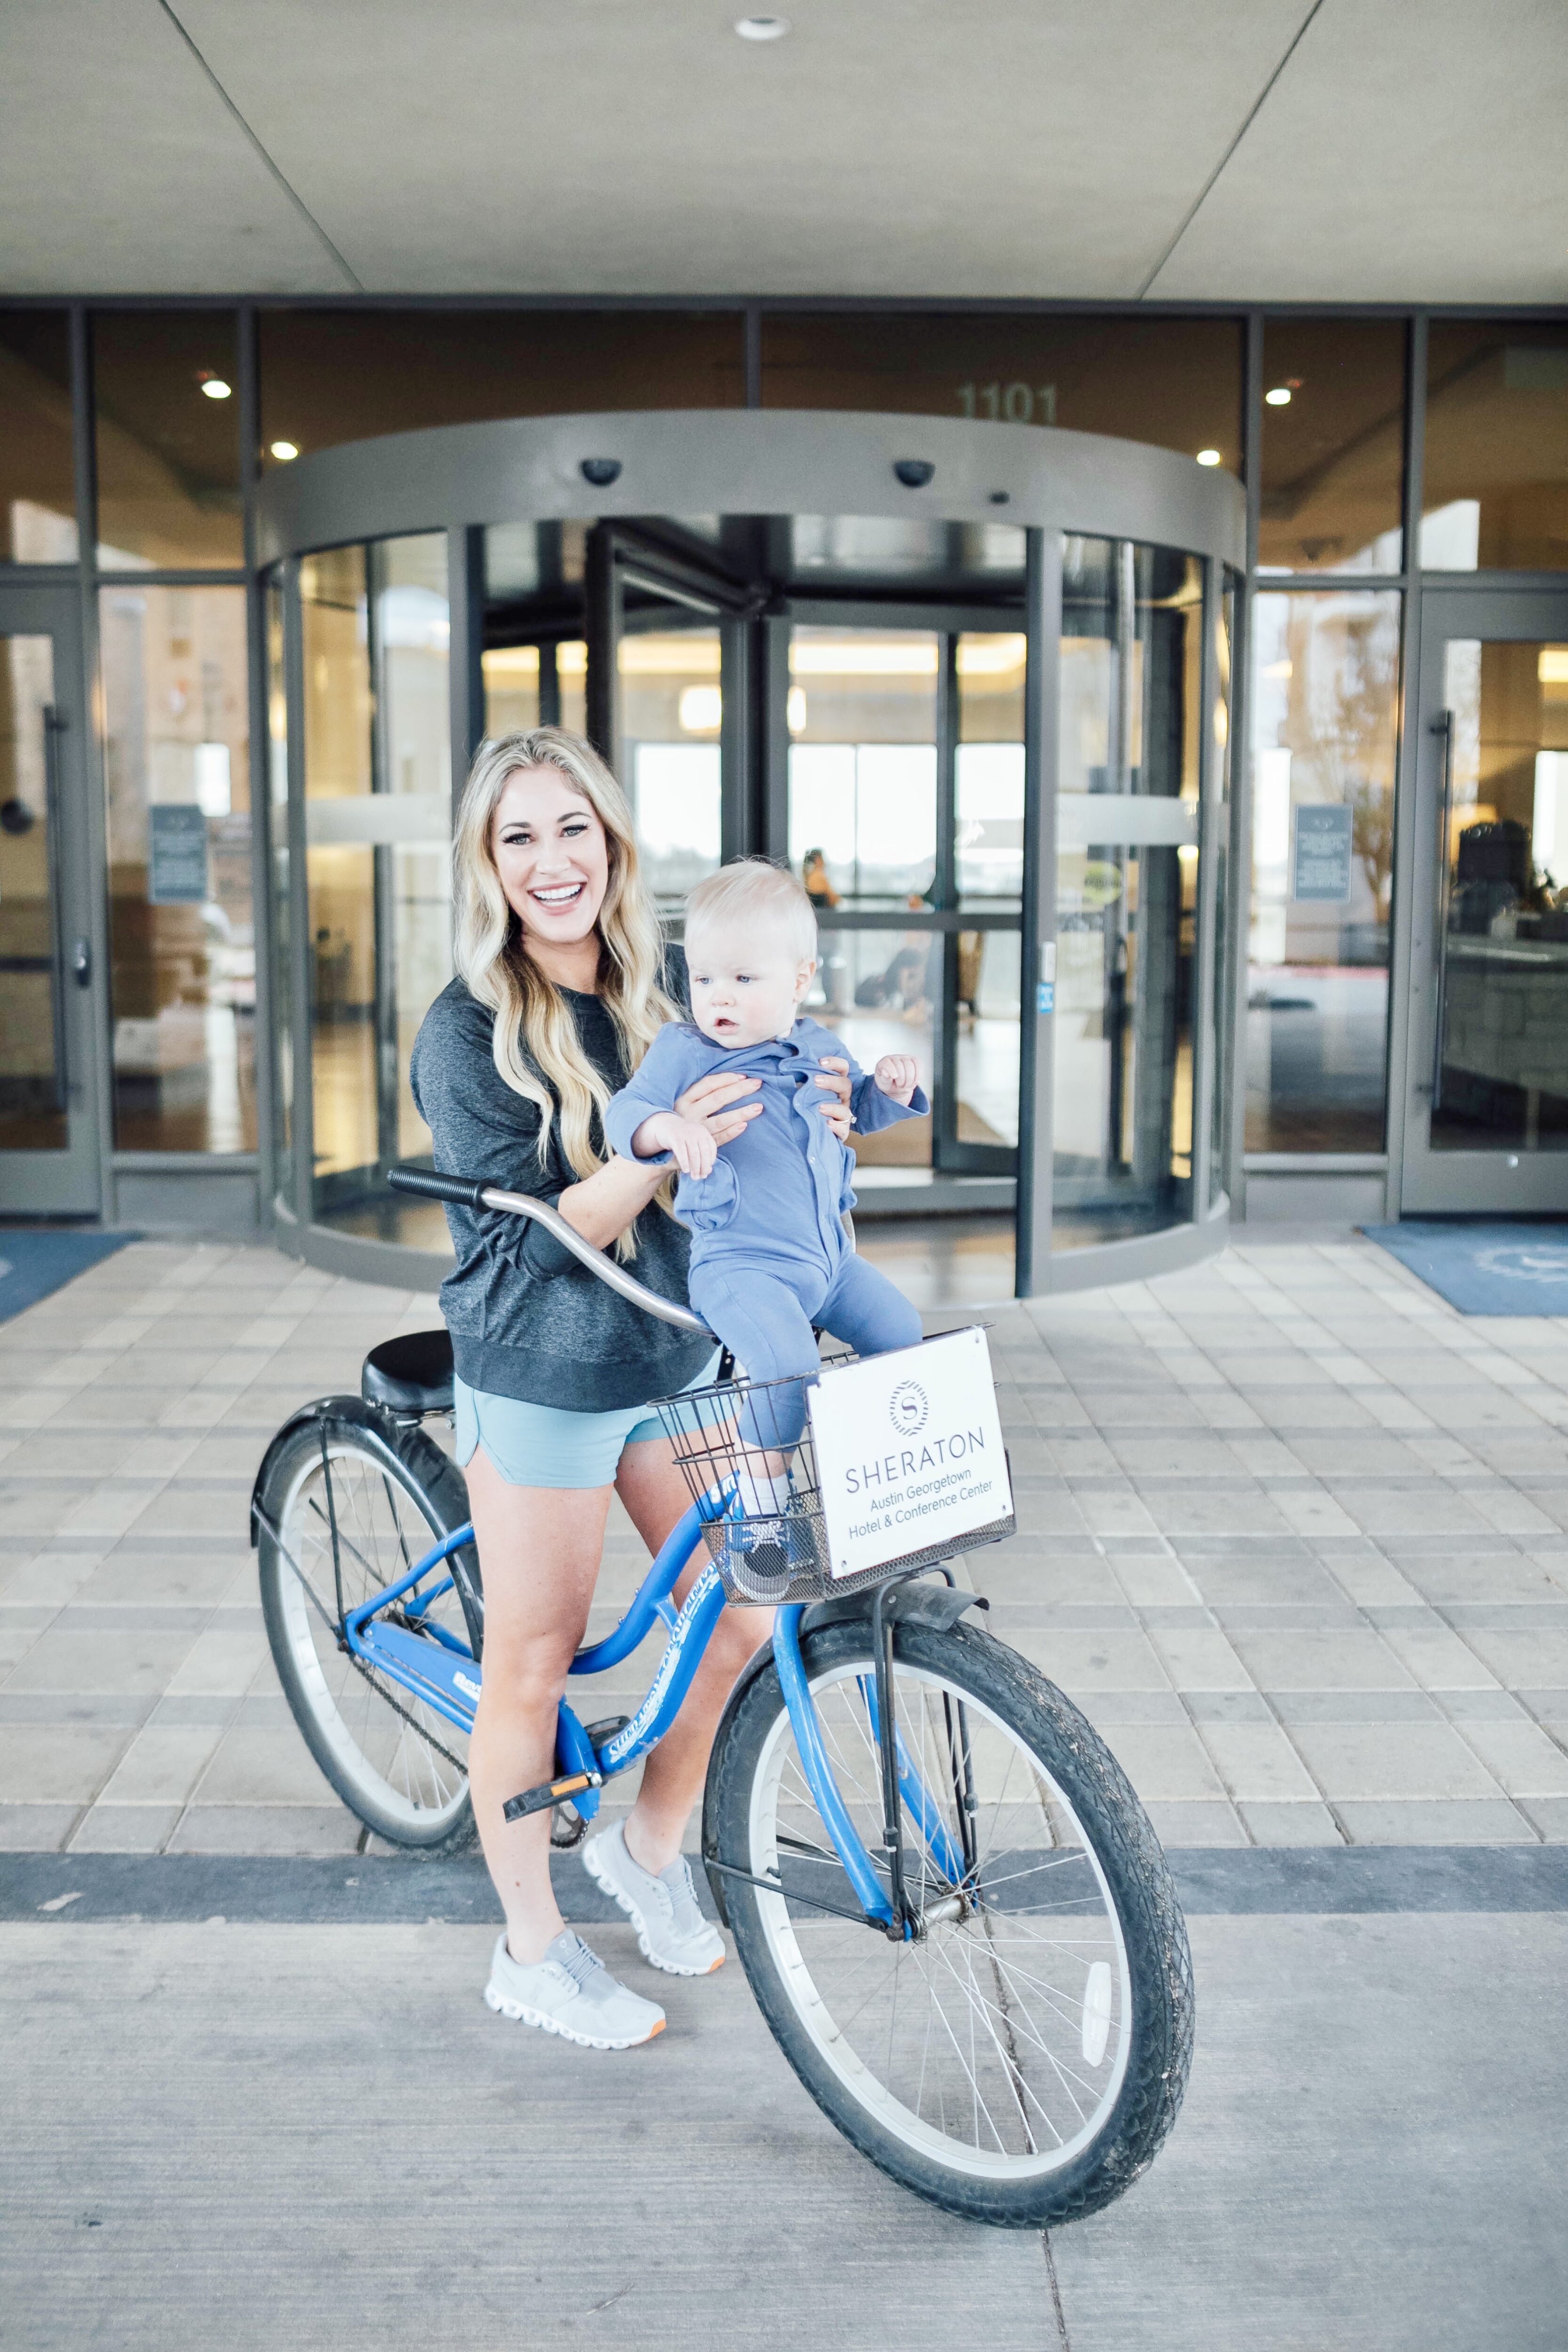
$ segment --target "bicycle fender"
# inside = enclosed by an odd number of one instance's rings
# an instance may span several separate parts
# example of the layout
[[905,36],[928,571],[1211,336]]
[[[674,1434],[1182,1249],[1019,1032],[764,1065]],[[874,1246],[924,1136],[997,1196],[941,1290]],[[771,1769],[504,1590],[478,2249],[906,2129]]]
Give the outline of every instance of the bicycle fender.
[[[916,1622],[941,1631],[950,1630],[969,1609],[989,1609],[989,1602],[984,1596],[950,1587],[904,1582],[886,1591],[882,1612],[886,1622]],[[801,1640],[825,1626],[871,1615],[877,1588],[870,1587],[850,1594],[840,1595],[808,1606],[800,1623]]]
[[392,1453],[386,1440],[387,1419],[381,1408],[369,1405],[357,1393],[321,1398],[296,1411],[274,1434],[263,1456],[253,1485],[249,1515],[249,1539],[252,1549],[258,1544],[258,1509],[276,1458],[301,1427],[323,1419],[340,1419],[360,1424]]

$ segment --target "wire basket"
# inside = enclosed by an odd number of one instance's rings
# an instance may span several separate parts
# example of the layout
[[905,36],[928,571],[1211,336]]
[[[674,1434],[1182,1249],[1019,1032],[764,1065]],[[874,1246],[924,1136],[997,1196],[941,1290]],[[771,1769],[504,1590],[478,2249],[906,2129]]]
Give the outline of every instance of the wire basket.
[[[766,1606],[811,1601],[861,1590],[1005,1538],[1016,1531],[1014,1515],[847,1575],[833,1576],[814,1444],[805,1408],[805,1391],[815,1383],[810,1376],[766,1381],[737,1381],[682,1392],[657,1406],[693,1501],[710,1517],[704,1537],[729,1600],[741,1605]],[[788,1469],[772,1473],[763,1466],[763,1454],[784,1458]],[[852,1354],[836,1352],[825,1369],[854,1362]]]

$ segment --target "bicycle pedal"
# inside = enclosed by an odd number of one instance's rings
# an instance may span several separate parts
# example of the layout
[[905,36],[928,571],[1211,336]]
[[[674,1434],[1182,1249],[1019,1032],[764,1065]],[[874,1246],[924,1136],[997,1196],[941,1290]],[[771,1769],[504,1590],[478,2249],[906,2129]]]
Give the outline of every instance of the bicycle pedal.
[[603,1786],[603,1776],[596,1771],[575,1773],[548,1783],[539,1784],[503,1803],[503,1817],[509,1823],[569,1801],[585,1790]]

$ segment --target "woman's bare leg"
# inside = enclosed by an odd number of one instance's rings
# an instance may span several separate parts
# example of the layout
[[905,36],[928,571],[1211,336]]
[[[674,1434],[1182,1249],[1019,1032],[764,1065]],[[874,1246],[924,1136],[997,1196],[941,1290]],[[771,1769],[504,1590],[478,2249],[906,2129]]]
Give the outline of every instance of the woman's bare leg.
[[[626,1830],[627,1848],[639,1867],[658,1874],[679,1856],[689,1820],[701,1794],[714,1734],[734,1681],[756,1648],[772,1635],[772,1610],[729,1608],[721,1615],[677,1719],[645,1761],[641,1789]],[[655,1555],[691,1499],[668,1441],[660,1439],[630,1445],[622,1453],[616,1488],[649,1552]],[[682,1601],[708,1559],[703,1548],[676,1587],[676,1599]]]
[[507,1484],[479,1445],[465,1471],[483,1578],[486,1619],[482,1688],[469,1749],[469,1782],[478,1830],[487,1863],[507,1916],[509,1950],[518,1962],[535,1963],[563,1926],[549,1879],[550,1812],[509,1824],[501,1812],[506,1801],[553,1776],[558,1708],[573,1656],[582,1643],[601,1559],[611,1489],[527,1488]]

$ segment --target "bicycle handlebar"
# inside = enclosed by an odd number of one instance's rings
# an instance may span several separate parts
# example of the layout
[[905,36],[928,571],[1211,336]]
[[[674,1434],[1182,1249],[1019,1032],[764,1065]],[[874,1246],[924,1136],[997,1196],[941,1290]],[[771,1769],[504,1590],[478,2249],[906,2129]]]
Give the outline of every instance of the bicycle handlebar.
[[388,1171],[389,1186],[403,1192],[462,1206],[476,1214],[484,1210],[514,1214],[537,1223],[600,1280],[631,1304],[660,1320],[693,1334],[713,1337],[700,1318],[689,1309],[654,1293],[578,1233],[552,1205],[536,1197],[495,1187],[486,1180],[447,1175],[414,1166],[396,1165]]

